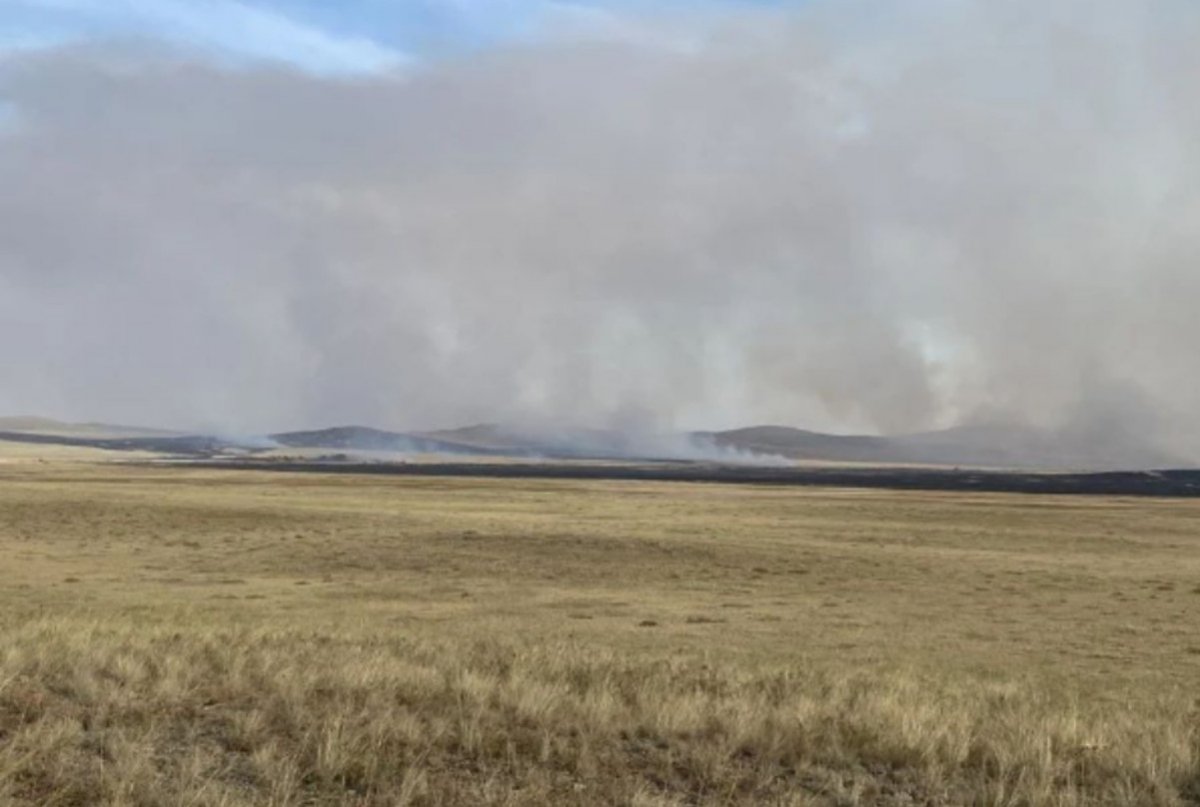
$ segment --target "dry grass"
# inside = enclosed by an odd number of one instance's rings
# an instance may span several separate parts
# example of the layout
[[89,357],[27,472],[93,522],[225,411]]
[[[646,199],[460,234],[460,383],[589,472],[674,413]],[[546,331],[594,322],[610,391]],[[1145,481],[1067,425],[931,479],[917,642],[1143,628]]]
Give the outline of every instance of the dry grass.
[[320,477],[52,465],[0,467],[0,804],[631,804],[1200,804],[1200,504],[1179,502],[744,488],[695,485]]
[[91,447],[21,442],[0,439],[0,465],[22,464],[69,463],[90,463],[126,462],[132,459],[154,460],[154,455],[142,452],[121,452],[105,450]]

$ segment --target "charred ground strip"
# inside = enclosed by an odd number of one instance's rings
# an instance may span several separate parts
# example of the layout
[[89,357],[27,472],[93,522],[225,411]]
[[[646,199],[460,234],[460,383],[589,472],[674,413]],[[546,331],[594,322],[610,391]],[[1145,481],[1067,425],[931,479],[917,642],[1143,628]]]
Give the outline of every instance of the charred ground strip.
[[681,462],[613,464],[589,463],[379,463],[271,461],[247,459],[236,461],[206,461],[185,463],[194,466],[235,470],[257,469],[271,471],[438,477],[471,477],[537,479],[669,481],[777,485],[849,487],[909,490],[999,492],[1041,494],[1200,497],[1200,470],[1129,471],[1085,473],[1043,473],[913,468],[801,468],[736,466]]

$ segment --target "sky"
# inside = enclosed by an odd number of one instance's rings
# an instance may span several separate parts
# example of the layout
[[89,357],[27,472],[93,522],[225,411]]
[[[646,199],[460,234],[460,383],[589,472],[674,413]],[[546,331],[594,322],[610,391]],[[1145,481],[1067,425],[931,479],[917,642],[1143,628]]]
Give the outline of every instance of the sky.
[[1200,329],[1193,305],[1200,296],[1200,81],[1200,8],[1190,1],[811,0],[807,2],[450,0],[327,3],[154,0],[0,0],[0,412],[245,434],[346,423],[424,429],[487,421],[564,422],[644,431],[776,423],[826,430],[898,433],[970,423],[1018,423],[1095,440],[1140,440],[1200,458]]
[[577,31],[617,24],[622,15],[686,14],[701,15],[730,11],[784,7],[797,0],[713,0],[709,2],[589,0],[350,0],[343,2],[240,0],[5,0],[0,6],[0,48],[35,48],[102,39],[142,39],[160,41],[225,60],[277,62],[317,74],[336,75],[377,72],[535,38],[551,29]]

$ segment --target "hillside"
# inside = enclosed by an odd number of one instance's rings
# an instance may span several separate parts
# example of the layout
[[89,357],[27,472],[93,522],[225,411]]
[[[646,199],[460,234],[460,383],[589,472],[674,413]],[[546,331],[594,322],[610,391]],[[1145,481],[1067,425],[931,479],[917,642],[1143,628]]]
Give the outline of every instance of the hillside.
[[1138,470],[1196,467],[1194,462],[1155,447],[1135,434],[1118,432],[1098,434],[1081,430],[1050,431],[1004,424],[967,425],[943,430],[892,436],[838,435],[776,425],[763,425],[716,432],[662,432],[583,428],[558,425],[533,427],[490,423],[429,432],[400,432],[355,425],[236,438],[90,423],[76,424],[35,417],[0,417],[0,438],[15,443],[87,447],[116,451],[145,451],[176,455],[240,454],[277,448],[304,449],[345,453],[469,455],[560,460],[665,460],[758,465],[774,465],[788,462],[922,465],[1029,470]]
[[359,451],[405,453],[441,453],[460,454],[499,453],[480,446],[440,439],[427,435],[396,432],[361,426],[342,426],[324,429],[270,434],[269,439],[282,446],[294,448],[311,448]]
[[833,435],[780,426],[761,426],[714,433],[701,433],[719,447],[765,454],[778,454],[792,459],[816,461],[1055,469],[1145,469],[1186,466],[1194,464],[1134,438],[1048,431],[1023,426],[988,424],[963,426],[942,430],[894,436]]
[[157,429],[102,423],[74,423],[36,416],[10,416],[0,418],[0,432],[5,432],[102,439],[113,439],[137,437],[163,437],[176,435],[179,433]]

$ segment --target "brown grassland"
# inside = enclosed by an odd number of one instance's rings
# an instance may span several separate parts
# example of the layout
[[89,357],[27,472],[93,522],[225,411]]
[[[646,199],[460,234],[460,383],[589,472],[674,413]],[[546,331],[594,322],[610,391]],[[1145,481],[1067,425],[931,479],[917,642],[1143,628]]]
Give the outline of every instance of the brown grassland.
[[322,476],[23,461],[0,467],[0,805],[391,805],[396,804],[1175,805],[1200,803],[1200,502],[745,487],[692,484]]

